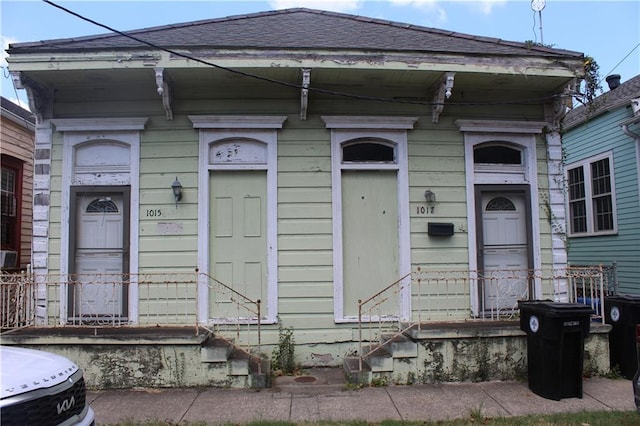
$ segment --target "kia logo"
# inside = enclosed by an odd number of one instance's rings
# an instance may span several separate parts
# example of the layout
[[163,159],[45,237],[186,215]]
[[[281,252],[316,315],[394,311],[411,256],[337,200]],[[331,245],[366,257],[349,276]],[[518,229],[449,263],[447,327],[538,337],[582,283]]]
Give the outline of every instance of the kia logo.
[[71,409],[75,404],[75,397],[71,396],[73,397],[63,400],[61,403],[57,404],[57,413],[58,415]]

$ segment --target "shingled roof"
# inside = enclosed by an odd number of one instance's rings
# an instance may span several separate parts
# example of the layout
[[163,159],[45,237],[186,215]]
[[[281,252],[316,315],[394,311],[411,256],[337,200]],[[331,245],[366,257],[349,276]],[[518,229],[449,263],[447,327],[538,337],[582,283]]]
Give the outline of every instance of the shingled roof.
[[5,111],[20,119],[24,120],[31,125],[35,124],[35,118],[34,114],[9,100],[3,97],[0,97],[0,105],[4,116]]
[[565,116],[563,123],[564,130],[567,130],[583,123],[588,119],[592,119],[606,112],[619,107],[624,106],[629,104],[631,99],[640,98],[640,74],[623,83],[618,87],[599,96],[594,100],[592,105],[583,105],[572,110]]
[[[166,48],[269,49],[311,49],[432,52],[469,55],[480,54],[488,56],[503,55],[581,58],[582,53],[490,38],[389,21],[339,13],[300,8],[294,8],[148,28],[127,32],[127,34],[157,46]],[[149,48],[144,44],[119,34],[111,33],[100,35],[25,43],[14,43],[9,46],[8,53],[63,53],[70,52]]]

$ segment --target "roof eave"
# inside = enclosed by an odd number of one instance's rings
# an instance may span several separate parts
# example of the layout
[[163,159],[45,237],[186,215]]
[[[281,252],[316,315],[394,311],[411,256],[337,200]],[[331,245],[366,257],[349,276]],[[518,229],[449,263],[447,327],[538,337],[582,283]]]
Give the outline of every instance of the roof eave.
[[81,51],[53,55],[40,53],[12,55],[7,60],[12,71],[31,71],[93,69],[142,68],[160,66],[168,69],[216,66],[244,68],[301,67],[326,68],[446,71],[463,72],[580,78],[584,72],[581,59],[574,57],[551,57],[500,55],[489,56],[476,54],[420,51],[388,51],[293,49],[207,49],[176,50],[172,52],[144,49],[124,49]]

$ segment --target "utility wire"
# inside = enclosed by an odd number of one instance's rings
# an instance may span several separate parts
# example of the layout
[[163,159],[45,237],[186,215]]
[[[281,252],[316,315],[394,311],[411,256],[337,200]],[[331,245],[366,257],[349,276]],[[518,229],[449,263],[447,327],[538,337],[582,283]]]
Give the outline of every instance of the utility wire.
[[[353,94],[314,87],[304,87],[300,85],[245,72],[223,66],[168,48],[163,47],[150,42],[96,21],[55,3],[49,0],[42,0],[46,3],[80,19],[127,38],[161,51],[208,66],[246,77],[255,79],[295,89],[307,89],[311,92],[314,92],[336,96],[357,99],[393,103],[410,104],[431,106],[440,105],[444,105],[444,103],[433,102],[392,98],[386,98]],[[558,94],[543,97],[508,101],[476,102],[448,102],[447,105],[452,106],[480,106],[503,105],[521,104],[534,103],[553,99],[565,96],[564,94]]]
[[[605,74],[605,78],[609,75],[622,63],[637,49],[640,47],[640,41],[636,46],[631,49],[608,73]],[[600,83],[603,81],[601,80],[598,82]]]

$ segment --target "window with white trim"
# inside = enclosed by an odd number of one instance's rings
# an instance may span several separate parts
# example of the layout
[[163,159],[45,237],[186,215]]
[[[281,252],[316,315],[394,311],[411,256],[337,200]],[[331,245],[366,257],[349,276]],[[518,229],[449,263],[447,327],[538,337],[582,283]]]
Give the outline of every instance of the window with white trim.
[[569,233],[572,236],[611,234],[617,232],[615,199],[612,154],[594,157],[566,166],[566,176],[568,188],[568,199]]

